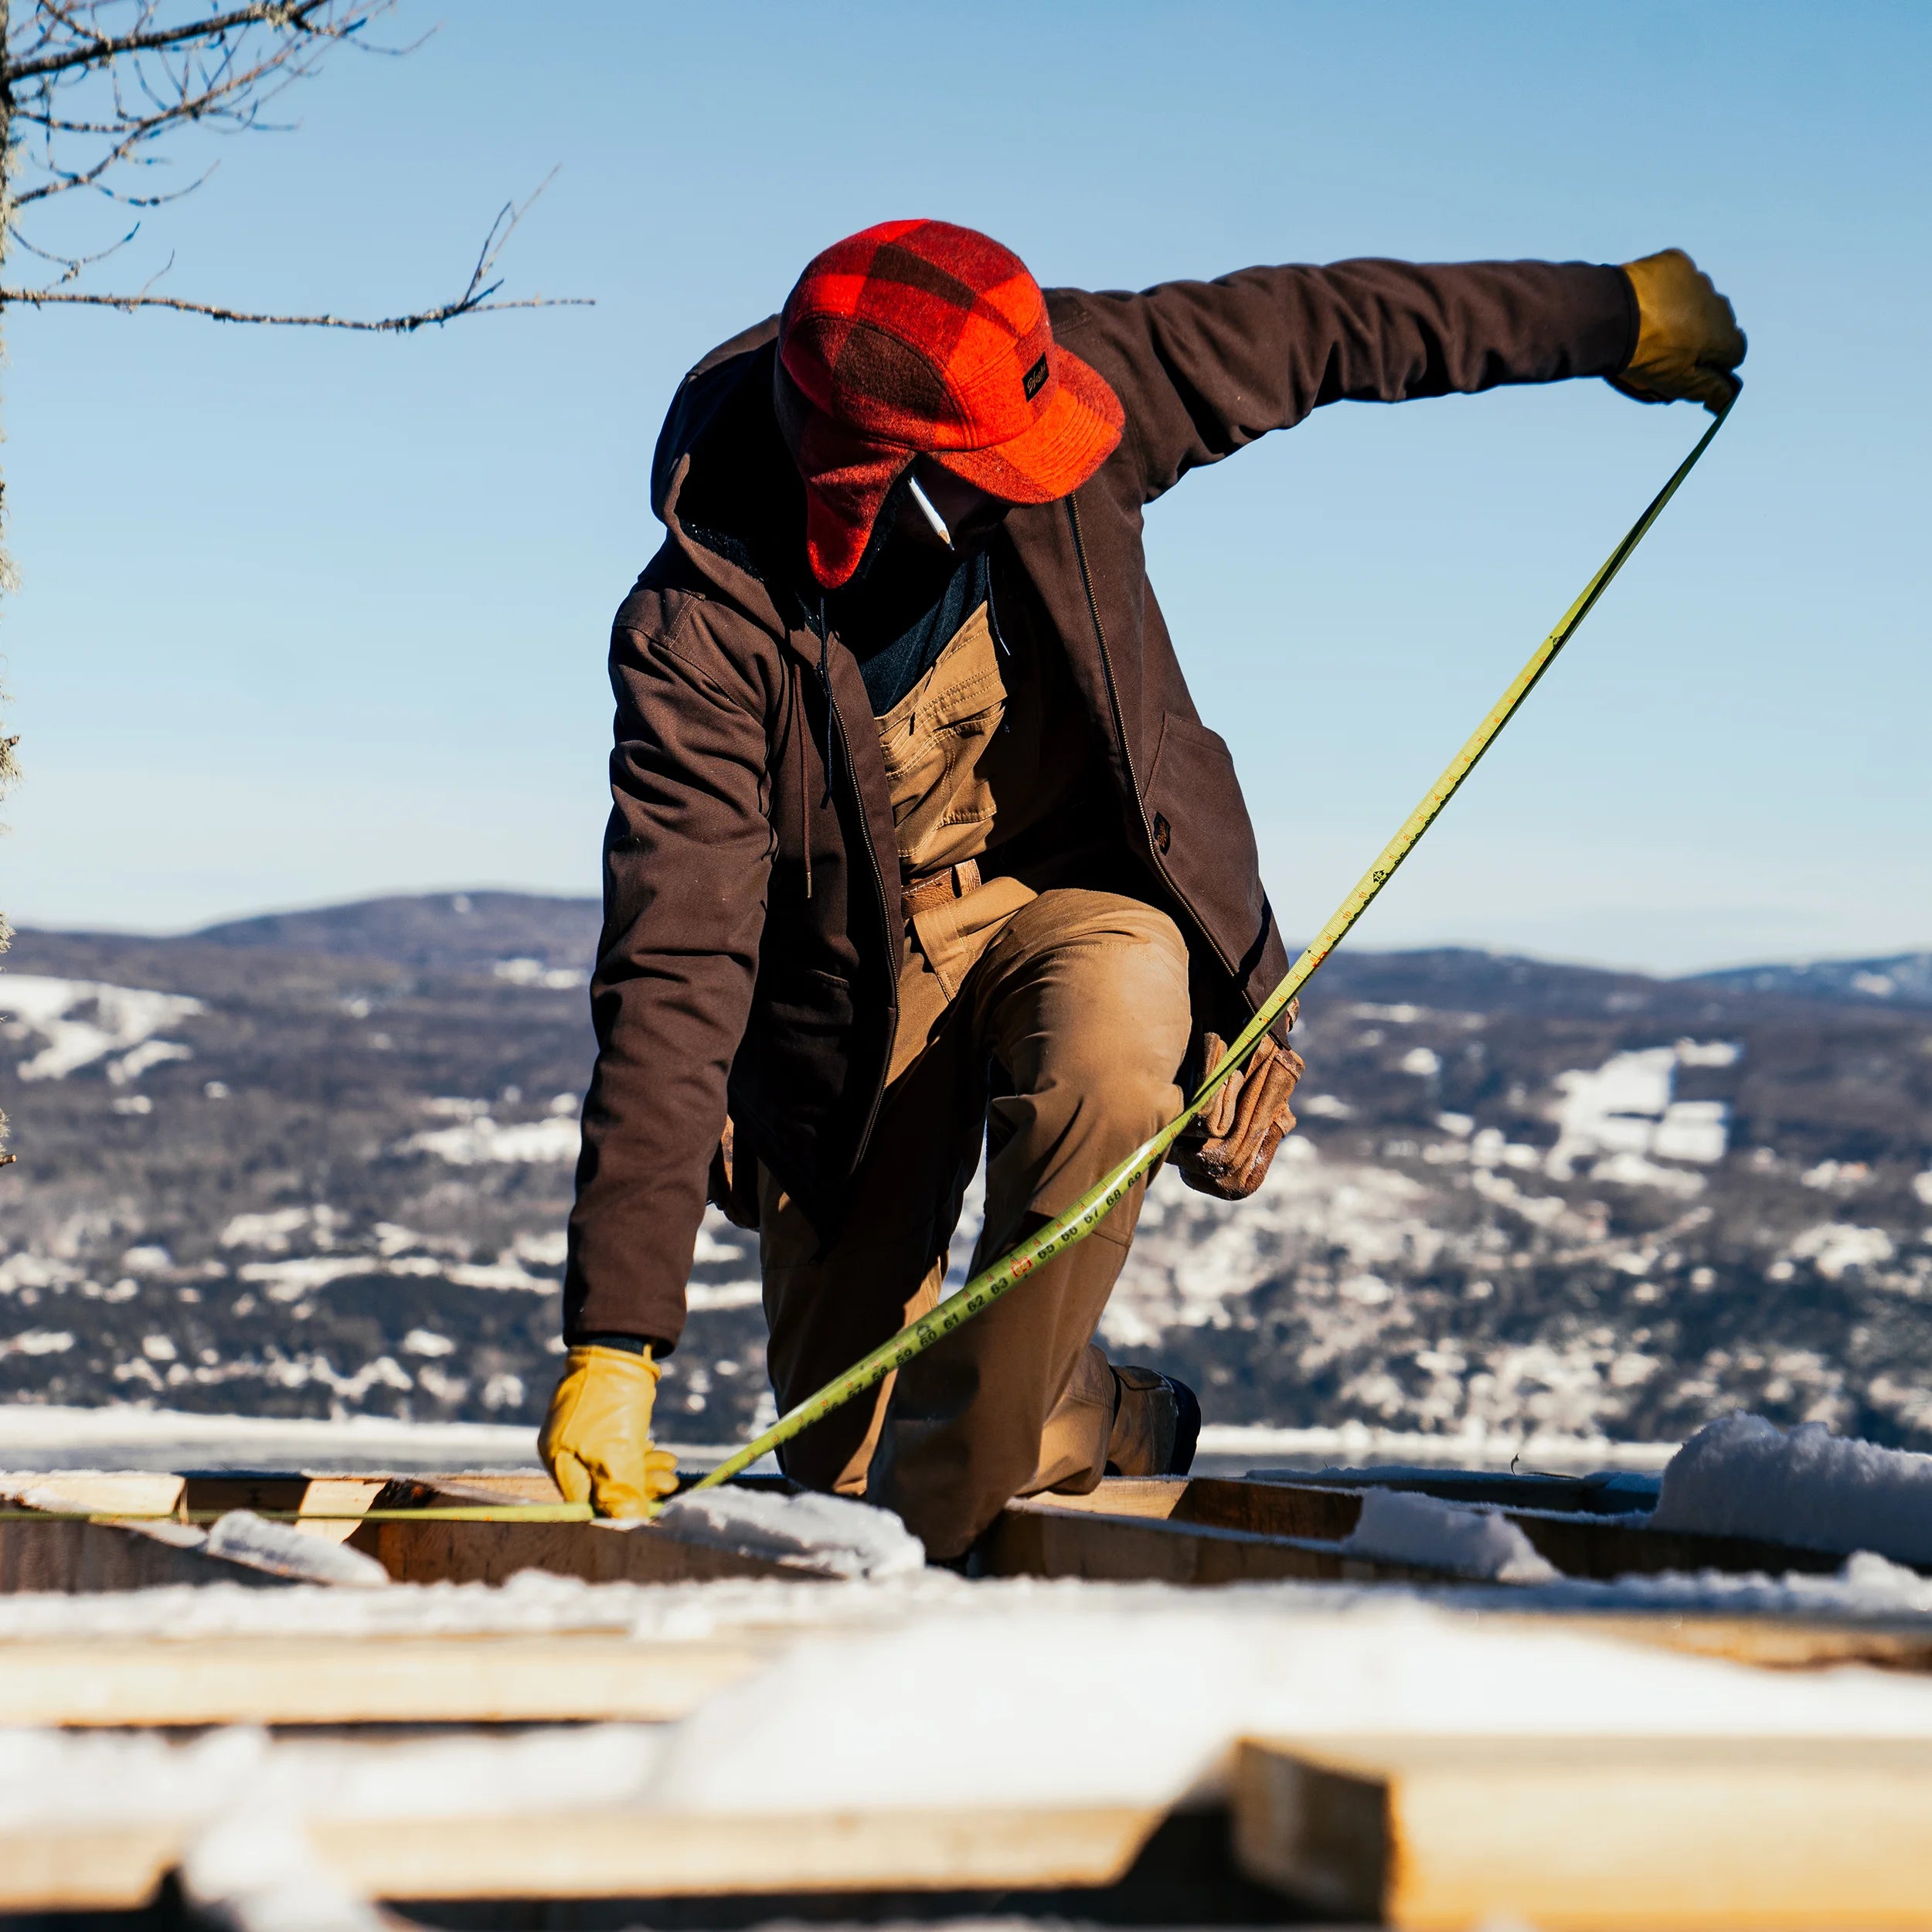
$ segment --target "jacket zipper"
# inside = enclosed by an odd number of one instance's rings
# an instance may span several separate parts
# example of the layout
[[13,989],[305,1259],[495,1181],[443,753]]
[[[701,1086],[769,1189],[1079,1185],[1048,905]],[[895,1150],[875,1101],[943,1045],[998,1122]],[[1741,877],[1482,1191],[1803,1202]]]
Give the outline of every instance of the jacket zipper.
[[1155,846],[1144,798],[1125,731],[1115,679],[1083,541],[1077,494],[1070,494],[1066,499],[1073,541],[1090,621],[1095,634],[1106,684],[1114,726],[1150,856],[1164,882],[1168,879],[1165,866]]

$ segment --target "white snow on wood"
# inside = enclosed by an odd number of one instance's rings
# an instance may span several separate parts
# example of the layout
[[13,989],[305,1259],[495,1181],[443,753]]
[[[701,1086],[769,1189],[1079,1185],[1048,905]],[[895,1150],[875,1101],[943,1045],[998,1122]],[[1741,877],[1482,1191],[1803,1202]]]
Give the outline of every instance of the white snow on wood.
[[1236,1741],[1250,1736],[1724,1736],[1927,1735],[1932,1725],[1932,1682],[1873,1671],[1779,1674],[1553,1631],[1492,1630],[1410,1601],[1329,1603],[1284,1614],[1293,1599],[1272,1593],[1144,1591],[1112,1594],[1096,1604],[1072,1594],[982,1609],[977,1594],[954,1607],[936,1606],[894,1629],[802,1640],[769,1671],[723,1692],[673,1730],[651,1794],[665,1809],[784,1813],[968,1804],[995,1791],[1005,1804],[1167,1804],[1221,1790]]
[[421,1131],[402,1142],[402,1151],[427,1152],[452,1165],[467,1166],[491,1163],[524,1164],[575,1162],[580,1145],[580,1131],[576,1120],[553,1114],[534,1121],[503,1124],[485,1115],[444,1128]]
[[1427,1495],[1384,1488],[1365,1492],[1356,1527],[1341,1546],[1351,1555],[1440,1569],[1484,1580],[1526,1583],[1551,1581],[1560,1574],[1534,1548],[1520,1527],[1492,1510],[1459,1505]]
[[1837,1553],[1871,1551],[1900,1562],[1932,1566],[1932,1458],[1833,1435],[1821,1423],[1806,1423],[1787,1432],[1758,1416],[1728,1417],[1698,1431],[1667,1465],[1651,1525],[1656,1528],[1758,1538]]
[[723,1488],[682,1495],[667,1504],[658,1519],[659,1527],[685,1539],[847,1577],[888,1577],[923,1570],[925,1549],[895,1515],[852,1499],[809,1492],[789,1496],[769,1492]]
[[388,1573],[376,1560],[346,1546],[288,1525],[270,1521],[246,1509],[224,1512],[207,1531],[207,1553],[304,1583],[357,1587],[389,1587]]
[[257,1798],[245,1800],[195,1839],[182,1862],[180,1876],[184,1892],[199,1920],[230,1932],[392,1932],[397,1920],[352,1891],[318,1859],[298,1821]]
[[36,1036],[46,1043],[39,1053],[18,1063],[15,1072],[23,1081],[60,1079],[110,1054],[122,1054],[113,1077],[123,1084],[158,1060],[188,1057],[190,1049],[177,1043],[155,1042],[145,1061],[134,1053],[163,1028],[206,1010],[202,1001],[185,996],[49,976],[8,973],[0,979],[0,1015],[10,1021],[0,1032],[12,1040]]
[[1559,1136],[1546,1160],[1547,1170],[1554,1179],[1570,1179],[1579,1162],[1601,1155],[1648,1156],[1707,1165],[1722,1160],[1727,1145],[1728,1107],[1716,1100],[1678,1101],[1672,1097],[1675,1071],[1679,1066],[1714,1067],[1734,1064],[1740,1050],[1732,1043],[1680,1041],[1670,1046],[1619,1053],[1594,1071],[1572,1070],[1557,1075]]

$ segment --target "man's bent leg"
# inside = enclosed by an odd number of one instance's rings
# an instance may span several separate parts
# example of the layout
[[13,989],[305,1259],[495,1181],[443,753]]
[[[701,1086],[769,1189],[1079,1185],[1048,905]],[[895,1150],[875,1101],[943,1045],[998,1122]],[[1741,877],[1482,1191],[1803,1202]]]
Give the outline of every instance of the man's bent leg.
[[[964,1188],[976,1165],[985,1101],[976,1055],[960,1050],[967,1029],[950,1020],[920,1059],[889,1089],[842,1229],[829,1245],[767,1172],[760,1175],[760,1253],[770,1378],[781,1413],[835,1378],[937,1301]],[[810,1488],[859,1496],[894,1380],[890,1375],[872,1390],[849,1402],[781,1448],[785,1473]]]
[[[1046,893],[1016,913],[969,975],[960,999],[971,1010],[975,1038],[1004,1074],[990,1111],[987,1219],[973,1264],[976,1271],[1074,1201],[1180,1108],[1176,1077],[1189,1040],[1185,947],[1173,921],[1156,909],[1121,895],[1064,889]],[[1095,1232],[900,1372],[873,1460],[868,1498],[899,1512],[937,1556],[960,1554],[1013,1495],[1046,1488],[1091,1488],[1104,1470],[1113,1403],[1088,1345],[1129,1246],[1142,1190],[1138,1185]]]

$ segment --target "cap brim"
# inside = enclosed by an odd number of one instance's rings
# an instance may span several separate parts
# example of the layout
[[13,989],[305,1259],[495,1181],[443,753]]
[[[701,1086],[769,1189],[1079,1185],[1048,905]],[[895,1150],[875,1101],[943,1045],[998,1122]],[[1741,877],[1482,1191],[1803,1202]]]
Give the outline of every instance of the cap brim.
[[1023,433],[1005,443],[971,451],[933,451],[930,457],[951,472],[998,498],[1016,504],[1043,504],[1063,498],[1088,480],[1119,445],[1124,427],[1124,412],[1114,392],[1100,373],[1056,344],[1049,352],[1055,377],[1054,393],[1033,423]]

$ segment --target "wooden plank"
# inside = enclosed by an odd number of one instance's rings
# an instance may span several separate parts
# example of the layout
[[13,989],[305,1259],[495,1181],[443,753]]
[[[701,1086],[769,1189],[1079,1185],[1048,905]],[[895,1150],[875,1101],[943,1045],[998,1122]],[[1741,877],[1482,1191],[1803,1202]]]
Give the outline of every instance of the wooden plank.
[[1913,1740],[1487,1739],[1262,1741],[1243,1747],[1234,1778],[1235,1845],[1243,1869],[1313,1911],[1420,1932],[1499,1922],[1532,1923],[1549,1932],[1847,1932],[1932,1926],[1932,1743]]
[[0,1594],[115,1592],[174,1585],[228,1582],[253,1587],[286,1587],[287,1579],[206,1553],[199,1533],[168,1522],[130,1522],[15,1519],[0,1522]]
[[359,1524],[348,1540],[351,1546],[377,1558],[393,1581],[403,1583],[468,1582],[501,1583],[522,1571],[535,1570],[598,1582],[672,1582],[743,1577],[770,1577],[810,1580],[814,1573],[757,1557],[682,1541],[652,1526],[598,1522],[575,1523],[386,1521]]
[[[1198,1585],[1277,1580],[1440,1583],[1458,1580],[1443,1571],[1350,1556],[1333,1544],[1145,1517],[1107,1515],[1090,1506],[1063,1507],[1057,1497],[1009,1504],[982,1544],[979,1560],[984,1573]],[[1087,1498],[1066,1499],[1084,1505]]]
[[318,1854],[369,1895],[382,1900],[693,1896],[825,1892],[1010,1889],[1107,1885],[1122,1876],[1161,1820],[1161,1811],[1139,1808],[1066,1806],[756,1815],[583,1810],[536,1818],[436,1820],[432,1831],[406,1818],[317,1824],[309,1834]]
[[[389,1900],[644,1898],[789,1893],[1039,1889],[1109,1885],[1126,1872],[1163,1815],[1141,1807],[996,1808],[768,1815],[672,1814],[654,1809],[577,1807],[556,1812],[495,1816],[407,1816],[307,1820],[305,1833],[319,1859],[366,1896]],[[0,1833],[0,1910],[127,1908],[147,1903],[194,1832],[192,1825],[142,1823],[126,1826]]]
[[0,1489],[0,1499],[6,1506],[117,1515],[147,1516],[172,1513],[180,1504],[184,1480],[177,1475],[144,1472],[51,1472],[9,1478]]
[[168,1873],[180,1862],[192,1835],[177,1823],[141,1821],[121,1826],[0,1832],[0,1909],[11,1912],[134,1909],[152,1902]]
[[[393,1479],[378,1475],[311,1475],[298,1472],[213,1472],[190,1474],[182,1479],[182,1505],[194,1512],[242,1509],[274,1515],[298,1512],[294,1527],[332,1541],[346,1542],[357,1526],[350,1518],[376,1505]],[[304,1511],[321,1512],[318,1516],[303,1516]]]
[[[1840,1555],[1756,1539],[1657,1530],[1578,1512],[1512,1509],[1501,1512],[1521,1528],[1539,1553],[1566,1576],[1605,1580],[1629,1574],[1653,1574],[1664,1570],[1828,1573],[1842,1566]],[[1328,1485],[1203,1478],[1175,1480],[1172,1496],[1147,1483],[1135,1483],[1122,1499],[1134,1513],[1159,1513],[1169,1522],[1238,1529],[1257,1534],[1338,1541],[1352,1533],[1360,1512],[1361,1492]],[[1037,1498],[1058,1508],[1107,1512],[1113,1508],[1114,1485],[1104,1482],[1090,1496]]]
[[1611,1515],[1648,1511],[1655,1502],[1655,1474],[1642,1478],[1631,1473],[1611,1471],[1576,1477],[1545,1472],[1372,1466],[1364,1468],[1311,1471],[1258,1469],[1247,1472],[1246,1481],[1358,1490],[1373,1487],[1426,1495],[1445,1501],[1502,1507]]
[[1853,1662],[1906,1672],[1932,1672],[1932,1620],[1883,1621],[1660,1610],[1654,1611],[1475,1613],[1487,1628],[1500,1625],[1546,1632],[1556,1628],[1580,1635],[1646,1645],[1771,1669],[1810,1671]]
[[761,1668],[769,1653],[750,1641],[650,1643],[605,1635],[505,1638],[420,1637],[33,1641],[0,1642],[0,1725],[68,1727],[193,1726],[242,1723],[281,1726],[357,1723],[479,1723],[597,1721],[668,1722],[686,1715],[713,1694]]

